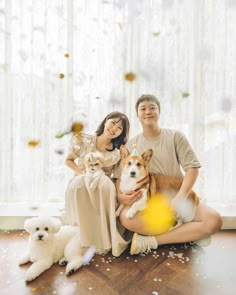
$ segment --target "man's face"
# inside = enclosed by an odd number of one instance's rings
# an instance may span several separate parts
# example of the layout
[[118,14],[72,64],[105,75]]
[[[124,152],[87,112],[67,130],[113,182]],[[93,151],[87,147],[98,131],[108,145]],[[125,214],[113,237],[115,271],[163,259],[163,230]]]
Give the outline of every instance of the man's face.
[[151,101],[144,101],[140,103],[138,107],[137,115],[140,121],[143,126],[146,125],[147,127],[147,125],[151,126],[152,125],[156,125],[158,121],[160,114],[159,109],[156,103]]

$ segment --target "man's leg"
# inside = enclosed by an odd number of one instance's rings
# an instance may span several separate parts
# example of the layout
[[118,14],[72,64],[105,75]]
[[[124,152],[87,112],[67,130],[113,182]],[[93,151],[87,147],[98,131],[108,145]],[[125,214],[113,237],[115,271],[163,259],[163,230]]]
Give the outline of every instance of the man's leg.
[[[204,204],[199,204],[196,210],[195,217],[193,221],[182,225],[164,233],[155,236],[156,242],[157,240],[157,245],[160,245],[176,243],[181,243],[195,241],[202,239],[216,232],[221,228],[222,224],[222,220],[220,215],[214,210],[208,207]],[[124,215],[127,209],[125,208],[120,215],[121,223],[129,230],[142,235],[148,235],[148,230],[143,227],[143,224],[139,214],[137,214],[131,219],[126,219]],[[142,240],[143,245],[146,244]]]

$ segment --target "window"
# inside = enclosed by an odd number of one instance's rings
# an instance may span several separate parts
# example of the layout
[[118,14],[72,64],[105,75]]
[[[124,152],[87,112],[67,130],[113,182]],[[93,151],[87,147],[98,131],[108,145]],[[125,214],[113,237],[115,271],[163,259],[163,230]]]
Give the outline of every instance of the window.
[[131,122],[131,136],[138,132],[139,128],[134,109],[136,99],[143,93],[151,93],[157,95],[161,102],[161,126],[181,129],[191,142],[202,164],[201,174],[196,185],[200,195],[209,202],[236,203],[236,193],[233,185],[236,180],[235,161],[236,143],[235,116],[236,79],[235,52],[236,36],[236,1],[222,1],[218,0],[198,1],[189,0],[155,1],[81,0],[35,1],[0,1],[0,90],[1,98],[0,121],[1,157],[0,202],[24,202],[28,203],[63,202],[66,186],[72,174],[64,164],[71,134],[59,138],[55,135],[68,131],[74,121],[83,121],[86,130],[94,130],[103,117],[110,111],[117,110],[126,112]]

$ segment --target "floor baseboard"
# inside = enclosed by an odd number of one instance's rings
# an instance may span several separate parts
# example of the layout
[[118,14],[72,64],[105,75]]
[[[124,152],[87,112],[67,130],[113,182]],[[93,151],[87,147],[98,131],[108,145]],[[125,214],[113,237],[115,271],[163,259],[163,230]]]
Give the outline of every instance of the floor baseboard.
[[[53,216],[57,217],[61,216],[64,205],[63,203],[45,203],[42,205],[34,204],[29,206],[28,204],[22,203],[13,203],[11,204],[0,204],[0,229],[6,230],[23,229],[25,219],[36,216],[43,215]],[[212,203],[214,204],[206,204],[218,211],[221,215],[223,220],[223,224],[222,229],[236,229],[236,205],[227,205]]]

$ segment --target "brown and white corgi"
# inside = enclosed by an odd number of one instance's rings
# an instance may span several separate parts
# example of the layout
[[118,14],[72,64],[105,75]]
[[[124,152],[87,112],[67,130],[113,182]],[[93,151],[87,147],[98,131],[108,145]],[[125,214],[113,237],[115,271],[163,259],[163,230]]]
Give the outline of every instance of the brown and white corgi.
[[[182,183],[183,179],[169,176],[154,174],[150,174],[148,170],[147,166],[154,152],[150,149],[146,151],[140,156],[133,150],[131,155],[129,151],[125,146],[121,146],[120,151],[122,166],[121,179],[119,188],[120,192],[134,191],[141,190],[143,194],[141,199],[133,203],[133,205],[127,210],[126,214],[126,218],[132,218],[139,211],[145,209],[148,197],[156,193],[160,193],[164,195],[171,200],[176,195],[180,188]],[[186,202],[184,201],[177,206],[177,214],[180,218],[179,223],[185,223],[193,220],[194,219],[196,207],[199,203],[199,199],[195,192],[191,191],[188,197]],[[121,211],[125,206],[121,204],[116,212],[117,217]]]
[[[122,168],[121,179],[119,188],[120,192],[135,191],[142,190],[142,197],[137,201],[133,203],[133,204],[126,213],[126,218],[131,218],[139,211],[145,209],[148,196],[150,180],[148,171],[147,166],[154,152],[150,149],[143,153],[141,156],[135,155],[135,153],[130,154],[128,150],[125,146],[121,146],[120,151],[121,158],[122,164]],[[124,206],[121,204],[116,213],[117,217],[120,213],[120,212]]]

